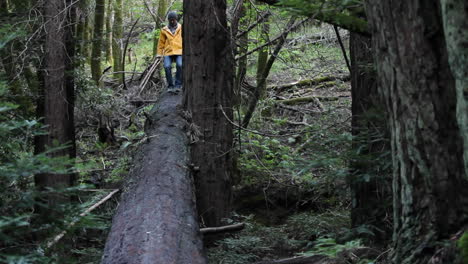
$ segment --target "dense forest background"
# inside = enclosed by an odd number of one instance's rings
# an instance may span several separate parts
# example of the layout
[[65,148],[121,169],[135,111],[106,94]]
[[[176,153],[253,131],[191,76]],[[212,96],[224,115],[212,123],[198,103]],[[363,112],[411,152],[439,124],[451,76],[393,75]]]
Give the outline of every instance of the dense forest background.
[[[120,194],[133,195],[133,186],[142,180],[135,176],[146,165],[135,158],[145,154],[143,147],[158,137],[144,132],[158,123],[153,121],[162,99],[181,97],[182,105],[177,114],[184,117],[183,134],[187,137],[191,160],[182,165],[193,179],[198,215],[193,216],[201,231],[193,235],[200,259],[192,263],[412,263],[468,263],[468,236],[465,231],[468,218],[468,124],[467,120],[468,76],[467,23],[468,3],[462,0],[397,0],[375,1],[349,0],[77,0],[0,0],[0,263],[120,263],[108,252],[117,220],[116,207],[126,208]],[[178,95],[167,95],[161,62],[155,53],[160,31],[170,10],[177,10],[184,33],[184,92]],[[235,230],[214,231],[208,228],[236,226]],[[147,241],[129,241],[136,248],[146,246]]]

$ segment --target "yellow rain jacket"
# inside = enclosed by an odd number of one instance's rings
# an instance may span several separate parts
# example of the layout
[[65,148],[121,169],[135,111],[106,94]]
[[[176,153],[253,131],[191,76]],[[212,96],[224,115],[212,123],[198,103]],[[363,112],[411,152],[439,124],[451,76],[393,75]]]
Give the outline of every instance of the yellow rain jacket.
[[157,55],[169,56],[172,55],[182,55],[182,28],[181,24],[178,24],[176,30],[174,34],[171,33],[170,29],[166,26],[162,29],[160,34],[157,51]]

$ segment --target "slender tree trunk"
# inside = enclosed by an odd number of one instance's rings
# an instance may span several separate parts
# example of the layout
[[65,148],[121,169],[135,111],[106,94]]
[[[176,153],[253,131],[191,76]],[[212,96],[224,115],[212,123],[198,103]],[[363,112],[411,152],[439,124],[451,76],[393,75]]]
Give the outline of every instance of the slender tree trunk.
[[83,56],[85,52],[85,45],[86,37],[85,33],[86,29],[87,11],[87,1],[85,0],[81,0],[78,8],[77,17],[77,21],[75,39],[77,40],[78,44],[77,49],[77,53],[79,56]]
[[[47,128],[48,135],[39,136],[35,142],[36,153],[39,153],[54,147],[66,145],[68,147],[51,152],[49,156],[75,158],[74,110],[74,92],[72,68],[72,63],[74,52],[74,42],[72,38],[74,11],[70,1],[54,0],[46,0],[44,3],[44,14],[48,22],[44,24],[46,34],[45,38],[43,66],[44,68],[41,74],[42,80],[42,88],[43,98],[39,101],[44,104],[38,105],[38,111],[42,116],[44,124]],[[74,181],[74,174],[40,174],[35,176],[35,184],[41,191],[48,187],[57,188],[61,188],[73,185]],[[56,196],[50,196],[48,202],[51,209],[56,204],[62,200]],[[49,211],[47,217],[54,217]]]
[[[396,264],[411,264],[428,263],[442,245],[442,241],[447,240],[468,222],[468,184],[463,165],[463,143],[456,117],[456,96],[455,81],[449,68],[439,0],[400,0],[368,1],[366,3],[366,10],[372,29],[373,41],[380,85],[379,89],[384,98],[384,102],[389,116],[394,173],[393,177],[394,221],[394,248],[392,260]],[[448,256],[444,259],[440,259],[438,263],[453,263],[453,258]]]
[[382,101],[377,92],[376,72],[373,64],[371,38],[351,32],[350,38],[352,104],[352,125],[354,160],[351,165],[351,175],[350,180],[352,204],[351,216],[353,228],[365,225],[376,235],[367,237],[365,241],[369,244],[377,243],[382,245],[391,238],[391,216],[392,212],[391,171],[383,169],[385,165],[384,162],[390,162],[383,154],[391,150],[387,140],[389,136],[382,107]]
[[[234,105],[239,105],[241,101],[241,85],[244,80],[247,70],[247,55],[238,60],[237,67],[237,71],[234,84],[234,92],[235,96],[234,101],[235,101]],[[237,54],[245,54],[248,50],[248,33],[244,34],[239,38],[237,38],[237,34],[239,31],[236,27],[236,29],[232,28],[232,38],[237,40],[238,49]],[[247,28],[246,20],[242,20],[246,13],[246,4],[243,4],[239,13],[240,17],[236,19],[236,26],[239,21],[242,28]]]
[[111,65],[113,64],[112,49],[112,40],[113,36],[112,31],[113,16],[112,7],[112,0],[107,0],[106,17],[106,49],[105,47],[106,55],[106,62]]
[[[260,90],[260,99],[261,99],[265,96],[266,90],[266,79],[269,74],[269,70],[267,73],[265,70],[267,66],[268,58],[268,53],[269,47],[267,46],[258,51],[258,53],[256,79],[257,86],[260,85],[262,86],[256,88]],[[261,38],[262,42],[260,42],[261,44],[270,42],[269,41],[269,33],[270,29],[268,19],[267,17],[261,27]]]
[[[263,70],[262,74],[263,78],[260,79],[260,83],[257,83],[257,86],[254,92],[254,95],[249,102],[247,111],[242,121],[242,126],[246,128],[249,124],[261,95],[261,88],[265,84],[271,68],[283,45],[284,44],[289,33],[292,30],[295,20],[293,16],[288,23],[286,29],[281,36],[281,37],[276,45],[274,50],[272,54],[268,60]],[[301,21],[304,22],[305,20]]]
[[[167,12],[167,0],[159,0],[158,8],[157,13],[157,21],[155,25],[155,29],[159,29],[162,27],[162,23],[165,19],[165,15]],[[159,40],[159,32],[161,31],[155,30],[154,36],[153,39],[153,54],[156,55],[157,53],[157,48]]]
[[[193,116],[193,123],[198,126],[201,133],[198,141],[192,145],[191,154],[197,190],[197,205],[199,214],[204,224],[211,227],[219,226],[222,218],[227,217],[230,211],[232,172],[233,168],[232,157],[232,148],[233,140],[232,127],[227,118],[232,119],[232,88],[233,74],[232,53],[226,19],[226,0],[193,0],[184,2],[184,62],[184,86],[186,90],[186,106]],[[203,50],[208,52],[199,52]]]
[[[114,12],[113,35],[113,45],[112,50],[113,54],[114,72],[119,72],[123,70],[122,59],[123,35],[123,0],[114,0],[114,4],[113,6]],[[118,73],[113,76],[120,82],[123,82],[123,73]]]
[[104,22],[105,4],[105,0],[96,0],[96,3],[94,21],[93,42],[91,64],[91,69],[92,77],[96,84],[99,85],[99,81],[102,73],[101,64],[103,41],[104,34],[103,33]]
[[[93,24],[94,19],[93,18],[89,11],[91,9],[87,9],[87,12],[85,20],[84,29],[84,34],[83,39],[84,41],[83,46],[84,44],[83,50],[83,54],[86,59],[86,61],[90,66],[91,64],[92,54]],[[89,0],[85,0],[88,6],[89,2]]]
[[464,160],[465,174],[468,175],[468,50],[467,46],[468,34],[468,19],[468,1],[462,0],[440,0],[442,8],[442,14],[444,30],[449,58],[449,62],[452,73],[455,78],[457,94],[457,117],[461,132],[464,138]]

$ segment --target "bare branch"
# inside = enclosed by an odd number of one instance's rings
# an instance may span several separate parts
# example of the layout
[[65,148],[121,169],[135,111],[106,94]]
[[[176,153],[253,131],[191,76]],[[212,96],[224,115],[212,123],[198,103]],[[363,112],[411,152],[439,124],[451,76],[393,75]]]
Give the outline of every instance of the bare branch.
[[[115,189],[105,197],[79,215],[79,217],[71,222],[67,225],[67,229],[68,229],[74,226],[81,218],[85,216],[108,200],[115,194],[120,191],[119,189]],[[51,241],[47,243],[46,248],[47,249],[51,247],[59,241],[67,232],[67,230],[64,230],[52,240]]]

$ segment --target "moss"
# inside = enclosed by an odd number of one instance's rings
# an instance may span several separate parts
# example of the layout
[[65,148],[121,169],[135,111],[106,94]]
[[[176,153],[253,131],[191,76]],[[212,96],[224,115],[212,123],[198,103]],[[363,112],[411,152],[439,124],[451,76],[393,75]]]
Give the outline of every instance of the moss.
[[462,260],[461,263],[466,264],[468,264],[468,232],[465,232],[458,241],[457,244],[458,247],[460,251],[461,259]]

